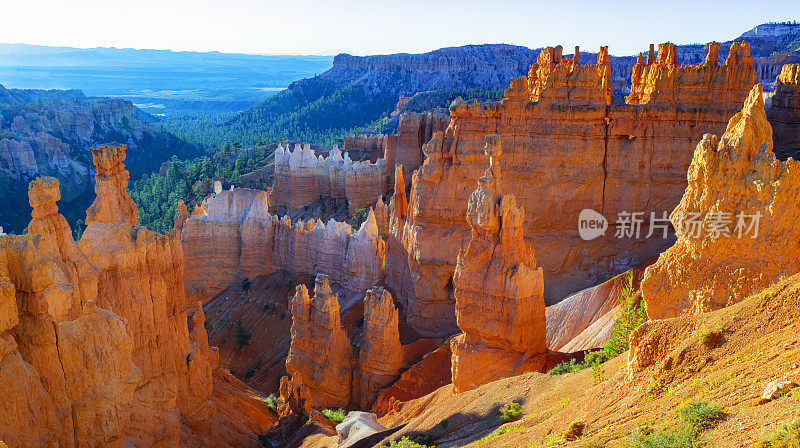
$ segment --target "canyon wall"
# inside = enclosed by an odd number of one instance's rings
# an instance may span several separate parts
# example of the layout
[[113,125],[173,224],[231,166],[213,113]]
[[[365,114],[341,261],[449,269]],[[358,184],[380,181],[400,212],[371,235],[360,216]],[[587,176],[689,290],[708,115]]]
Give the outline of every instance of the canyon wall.
[[[450,123],[445,133],[436,133],[424,149],[427,158],[413,177],[407,214],[394,236],[403,246],[405,258],[389,244],[389,282],[414,286],[397,289],[397,298],[407,314],[407,323],[424,334],[439,336],[456,332],[453,280],[457,255],[468,244],[471,234],[465,218],[469,196],[486,163],[482,137],[497,133],[503,137],[504,155],[500,165],[509,182],[506,188],[526,211],[523,229],[527,244],[533,245],[546,278],[544,298],[551,304],[576,291],[595,285],[644,262],[669,246],[675,237],[650,226],[645,218],[639,230],[618,238],[610,231],[591,241],[583,241],[578,234],[578,217],[583,209],[593,209],[614,223],[622,212],[640,212],[642,217],[665,217],[677,204],[685,187],[685,173],[690,163],[693,143],[705,133],[722,131],[729,117],[736,113],[756,79],[747,43],[733,45],[725,64],[719,65],[711,56],[706,64],[677,65],[674,46],[665,43],[659,47],[658,58],[641,56],[633,70],[634,84],[625,104],[615,104],[609,90],[610,63],[606,47],[600,50],[596,64],[582,66],[579,59],[564,59],[560,47],[543,49],[528,76],[514,79],[501,102],[478,104],[453,103]],[[646,238],[652,229],[655,236]]]
[[800,230],[796,225],[800,212],[797,200],[800,195],[800,167],[795,160],[779,161],[772,151],[772,130],[765,114],[761,85],[757,84],[751,91],[741,111],[732,117],[722,138],[707,133],[698,144],[688,171],[688,186],[679,204],[670,217],[679,235],[674,246],[660,255],[657,262],[646,270],[642,285],[642,292],[650,319],[660,319],[718,309],[739,301],[781,279],[800,271],[800,251],[793,242],[800,241]]
[[294,210],[312,203],[320,198],[347,199],[350,211],[366,207],[374,203],[377,197],[386,193],[389,185],[389,181],[385,159],[381,158],[374,163],[367,161],[355,162],[350,159],[348,153],[343,154],[335,145],[327,157],[317,156],[307,143],[304,147],[297,143],[293,152],[280,146],[275,151],[275,173],[272,198],[273,206],[279,210]]
[[383,278],[385,254],[385,244],[379,235],[379,228],[374,214],[371,210],[367,219],[355,233],[347,223],[330,220],[327,224],[314,220],[292,222],[288,217],[280,218],[268,212],[270,199],[266,192],[247,189],[233,189],[212,195],[197,215],[186,220],[181,236],[186,258],[186,287],[191,301],[201,300],[207,301],[233,281],[269,274],[284,269],[293,273],[314,275],[323,273],[352,293],[362,293]]
[[771,99],[771,105],[766,114],[773,131],[773,151],[778,158],[784,160],[788,157],[798,158],[800,154],[800,64],[788,64],[783,66],[776,82],[776,89]]
[[502,143],[499,135],[486,136],[486,152],[490,160],[490,166],[478,181],[478,188],[470,195],[466,217],[472,233],[469,245],[459,255],[454,277],[456,318],[458,326],[464,332],[452,340],[452,378],[456,392],[469,390],[488,382],[529,371],[541,371],[545,364],[547,354],[543,271],[537,265],[533,250],[524,242],[522,225],[525,214],[524,209],[517,207],[514,195],[502,195],[501,178]]

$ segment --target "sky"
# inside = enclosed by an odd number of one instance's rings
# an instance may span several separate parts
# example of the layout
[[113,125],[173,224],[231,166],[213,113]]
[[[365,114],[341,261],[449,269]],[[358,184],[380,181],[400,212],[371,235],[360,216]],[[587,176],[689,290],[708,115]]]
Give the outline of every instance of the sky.
[[272,1],[242,0],[0,0],[0,42],[80,47],[110,47],[232,52],[259,54],[333,54],[345,52],[355,55],[422,52],[448,46],[489,43],[508,43],[535,48],[559,44],[570,49],[576,45],[587,51],[609,44],[611,54],[626,55],[646,49],[650,42],[699,43],[729,40],[758,24],[769,21],[800,20],[800,0],[723,1],[685,0],[636,1],[620,0],[592,1],[574,0],[544,1],[500,0],[399,0],[387,1],[331,0],[327,1],[297,0]]

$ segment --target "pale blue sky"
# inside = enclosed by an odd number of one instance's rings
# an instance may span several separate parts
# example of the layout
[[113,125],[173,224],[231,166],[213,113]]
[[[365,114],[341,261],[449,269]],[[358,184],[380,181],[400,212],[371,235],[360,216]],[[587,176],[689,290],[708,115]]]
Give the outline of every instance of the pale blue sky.
[[316,54],[344,51],[354,54],[368,54],[427,51],[445,46],[487,43],[506,43],[537,47],[560,44],[567,48],[579,45],[588,52],[608,44],[612,54],[631,54],[659,42],[691,43],[734,38],[755,25],[767,21],[800,20],[800,0],[726,1],[680,0],[642,1],[610,0],[602,2],[574,0],[530,1],[512,0],[405,0],[383,1],[336,0],[326,1],[298,0],[278,1],[237,0],[0,0],[0,42],[83,47],[107,46],[162,49],[253,53]]

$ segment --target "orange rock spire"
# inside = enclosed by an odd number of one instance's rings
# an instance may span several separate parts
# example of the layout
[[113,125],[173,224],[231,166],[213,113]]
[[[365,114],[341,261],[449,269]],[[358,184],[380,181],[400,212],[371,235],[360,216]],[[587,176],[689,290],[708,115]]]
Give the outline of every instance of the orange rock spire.
[[452,341],[452,367],[453,383],[457,391],[469,390],[484,383],[530,370],[542,370],[547,352],[543,275],[542,268],[537,268],[533,249],[524,243],[522,225],[525,210],[517,206],[514,195],[501,195],[500,157],[502,153],[502,143],[499,135],[486,136],[485,154],[490,158],[490,166],[479,180],[479,186],[470,197],[466,218],[472,230],[472,238],[466,249],[459,255],[454,279],[457,323],[463,333]]
[[127,146],[119,144],[92,146],[91,151],[96,169],[95,186],[96,199],[87,211],[86,226],[94,222],[100,222],[110,224],[124,224],[132,227],[137,224],[138,209],[127,191],[129,174],[124,165]]

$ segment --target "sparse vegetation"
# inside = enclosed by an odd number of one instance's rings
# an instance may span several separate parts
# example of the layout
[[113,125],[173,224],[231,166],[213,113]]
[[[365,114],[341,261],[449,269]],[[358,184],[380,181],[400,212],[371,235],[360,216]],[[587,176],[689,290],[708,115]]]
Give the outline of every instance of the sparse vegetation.
[[270,394],[266,399],[267,406],[272,412],[277,413],[277,399],[275,395],[274,394]]
[[800,448],[800,418],[784,424],[773,433],[772,433],[757,443],[756,448]]
[[564,433],[563,438],[568,441],[572,441],[576,440],[582,436],[585,425],[582,421],[577,421],[570,424],[570,425]]
[[424,445],[420,445],[420,444],[410,440],[408,437],[404,437],[399,441],[392,441],[386,448],[429,448]]
[[504,426],[499,428],[488,435],[478,440],[475,444],[477,446],[484,446],[488,444],[495,439],[502,435],[510,432],[519,431],[522,429],[520,426]]
[[725,414],[719,406],[705,402],[696,402],[688,404],[679,411],[681,417],[690,427],[696,431],[701,431],[711,428],[723,418]]
[[500,408],[500,413],[501,411],[500,423],[503,424],[511,422],[518,420],[521,416],[522,412],[520,403],[514,403],[507,404]]
[[546,373],[551,376],[575,372],[576,371],[581,370],[582,366],[574,359],[570,359],[569,361],[564,361],[558,364],[553,368]]
[[444,431],[446,431],[449,425],[449,421],[448,419],[444,419],[437,425]]
[[341,408],[337,410],[326,409],[322,411],[323,416],[336,423],[341,423],[344,419],[346,415],[346,411]]
[[715,426],[724,416],[724,412],[719,406],[705,402],[688,403],[678,413],[685,424],[676,429],[664,432],[654,431],[647,427],[640,427],[632,436],[631,444],[627,448],[700,448],[709,446],[708,442],[701,437],[702,432]]
[[430,446],[434,445],[436,438],[434,434],[428,431],[427,431],[425,432],[424,432],[418,436],[416,441],[421,444],[426,446]]
[[236,324],[236,333],[237,345],[239,349],[240,349],[248,345],[251,338],[252,334],[245,329],[239,320]]
[[241,283],[242,290],[245,291],[249,291],[251,287],[251,282],[248,278],[244,278]]

